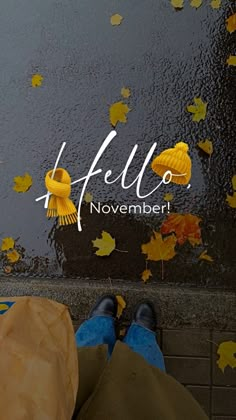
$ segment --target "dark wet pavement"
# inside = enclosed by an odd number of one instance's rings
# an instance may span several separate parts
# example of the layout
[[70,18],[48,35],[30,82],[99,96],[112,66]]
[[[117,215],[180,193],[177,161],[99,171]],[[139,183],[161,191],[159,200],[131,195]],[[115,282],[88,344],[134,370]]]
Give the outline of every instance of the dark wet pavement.
[[[122,100],[120,91],[123,86],[131,88],[131,96],[126,102],[132,110],[128,115],[128,122],[116,126],[118,134],[100,161],[104,172],[111,168],[117,176],[122,170],[133,147],[137,143],[139,148],[128,178],[130,183],[139,171],[146,155],[153,143],[157,142],[156,154],[182,140],[188,143],[193,166],[190,190],[182,186],[161,187],[155,194],[145,200],[148,204],[164,203],[163,196],[167,191],[175,194],[170,210],[179,213],[191,213],[201,218],[203,245],[193,248],[187,244],[177,249],[177,256],[164,264],[164,281],[160,274],[160,263],[149,263],[153,273],[152,282],[170,282],[200,286],[234,287],[236,263],[235,251],[236,241],[235,209],[230,208],[226,202],[226,193],[232,194],[231,178],[235,173],[235,103],[236,79],[235,68],[226,66],[227,57],[235,52],[235,35],[226,31],[225,20],[232,12],[228,4],[224,3],[221,9],[213,10],[207,3],[197,10],[186,4],[182,11],[176,12],[166,0],[159,1],[149,0],[147,8],[143,2],[111,1],[29,1],[10,0],[1,6],[0,27],[0,54],[1,68],[0,91],[1,180],[0,189],[1,208],[0,237],[10,236],[17,240],[17,246],[22,256],[21,261],[14,265],[12,274],[19,275],[64,276],[131,279],[140,281],[140,273],[145,269],[145,259],[141,252],[141,244],[148,242],[153,229],[158,230],[166,216],[141,216],[89,215],[89,204],[84,204],[81,212],[83,232],[79,233],[76,226],[57,228],[55,223],[46,219],[42,202],[36,203],[35,198],[45,193],[44,175],[54,164],[63,140],[67,142],[60,164],[68,170],[73,180],[86,174],[102,142],[110,131],[109,104]],[[138,204],[134,188],[124,191],[119,183],[108,186],[104,184],[103,175],[90,180],[87,190],[92,193],[94,202],[126,204]],[[129,253],[113,252],[109,258],[100,258],[94,255],[91,241],[100,235],[104,229],[116,238],[118,248]],[[207,119],[195,124],[185,109],[197,95],[208,103]],[[14,177],[28,171],[33,178],[33,186],[27,193],[18,194],[12,189]],[[198,141],[207,138],[213,140],[214,150],[210,164],[208,157],[196,147]],[[150,170],[145,173],[143,192],[147,192],[157,184],[157,176]],[[40,88],[31,88],[31,76],[38,72],[45,78]],[[111,27],[110,15],[118,12],[125,18],[119,27]],[[205,248],[215,261],[211,264],[197,259]],[[72,200],[78,201],[81,185],[73,187]],[[2,256],[1,263],[3,272],[7,262]]]

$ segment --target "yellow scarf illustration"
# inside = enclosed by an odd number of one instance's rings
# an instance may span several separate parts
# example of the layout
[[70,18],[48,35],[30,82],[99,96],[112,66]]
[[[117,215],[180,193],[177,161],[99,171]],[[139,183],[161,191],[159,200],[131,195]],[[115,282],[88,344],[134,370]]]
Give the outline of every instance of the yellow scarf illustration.
[[47,217],[59,217],[59,225],[67,225],[72,224],[77,222],[77,211],[75,206],[69,197],[71,192],[71,178],[69,174],[65,169],[61,168],[57,168],[54,175],[53,179],[51,178],[53,170],[48,171],[45,177],[45,184],[48,191],[52,194],[49,200],[47,213]]

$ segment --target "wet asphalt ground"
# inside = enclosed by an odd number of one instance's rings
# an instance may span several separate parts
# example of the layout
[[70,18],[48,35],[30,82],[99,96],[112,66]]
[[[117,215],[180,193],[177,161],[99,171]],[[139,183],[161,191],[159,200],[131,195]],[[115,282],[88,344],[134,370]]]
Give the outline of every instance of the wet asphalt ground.
[[[175,198],[171,203],[171,211],[183,214],[192,213],[202,219],[201,225],[203,245],[194,248],[188,243],[177,249],[177,255],[171,260],[164,263],[164,278],[162,279],[160,262],[148,264],[153,273],[152,282],[177,283],[183,285],[235,288],[236,259],[235,255],[236,239],[235,209],[230,208],[226,202],[226,193],[232,194],[231,178],[235,174],[236,94],[236,69],[225,65],[227,58],[236,51],[236,35],[226,32],[225,21],[232,13],[233,1],[225,1],[219,10],[212,10],[207,1],[196,11],[186,2],[183,10],[176,12],[167,0],[132,1],[84,0],[60,1],[24,0],[20,3],[15,0],[10,0],[1,5],[0,28],[0,172],[1,176],[0,191],[1,212],[0,225],[0,237],[12,236],[22,257],[12,268],[12,275],[52,277],[59,276],[70,277],[109,278],[140,281],[140,273],[145,269],[145,259],[141,252],[141,244],[148,242],[153,229],[158,230],[166,215],[140,215],[90,214],[89,204],[84,204],[81,211],[83,231],[79,233],[76,225],[58,228],[55,222],[47,220],[42,202],[36,203],[35,198],[45,193],[44,178],[46,171],[52,169],[63,141],[67,143],[59,164],[68,170],[73,180],[86,174],[102,142],[112,128],[109,122],[109,105],[122,99],[120,91],[123,86],[131,88],[131,97],[125,101],[132,110],[128,115],[128,124],[117,123],[117,136],[99,161],[104,172],[111,168],[116,177],[122,170],[134,145],[138,143],[138,150],[128,176],[130,182],[136,177],[153,142],[157,142],[156,154],[182,140],[188,143],[193,167],[190,188],[174,185],[163,187],[145,201],[148,205],[164,204],[163,197],[166,192],[172,192]],[[105,185],[102,174],[90,180],[87,190],[92,193],[94,202],[117,204],[138,204],[135,189],[123,190],[118,182],[111,186]],[[118,248],[128,253],[113,252],[110,257],[100,258],[95,255],[91,241],[100,235],[102,230],[108,231],[116,240]],[[195,97],[201,97],[208,105],[207,119],[195,124],[186,108]],[[33,177],[33,185],[27,193],[19,194],[12,190],[14,177],[27,172]],[[207,138],[213,140],[214,150],[211,160],[195,146],[198,141]],[[145,194],[158,183],[156,175],[150,169],[145,172],[142,189]],[[39,72],[44,78],[41,87],[31,88],[31,76]],[[109,17],[115,13],[120,14],[125,18],[120,26],[112,27]],[[198,256],[205,249],[215,262],[199,261]],[[77,203],[82,185],[73,188],[72,198]],[[8,263],[2,253],[0,262],[3,274]]]

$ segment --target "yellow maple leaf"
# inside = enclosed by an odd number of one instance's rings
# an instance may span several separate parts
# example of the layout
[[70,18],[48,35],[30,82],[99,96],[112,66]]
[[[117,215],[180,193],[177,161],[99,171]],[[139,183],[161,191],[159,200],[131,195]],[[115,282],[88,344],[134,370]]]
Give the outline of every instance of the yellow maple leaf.
[[228,194],[227,193],[227,197],[226,200],[231,208],[236,208],[236,192],[234,192],[232,196]]
[[232,178],[232,182],[233,190],[236,191],[236,176],[235,174]]
[[236,366],[236,356],[235,358],[236,350],[236,342],[230,341],[226,341],[228,342],[222,342],[219,346],[217,352],[217,353],[220,357],[217,361],[217,362],[218,367],[222,370],[223,374],[224,372],[225,367],[230,366],[231,368],[235,368]]
[[142,273],[141,279],[145,282],[143,283],[146,283],[152,275],[152,273],[150,269],[145,269]]
[[116,244],[115,243],[115,239],[113,239],[109,233],[105,231],[102,231],[102,239],[96,238],[97,239],[92,241],[93,245],[93,247],[97,247],[99,249],[96,251],[96,255],[101,256],[106,256],[110,255],[115,248]]
[[24,176],[16,176],[14,179],[15,186],[14,184],[13,189],[13,190],[17,192],[25,192],[29,190],[32,185],[32,177],[27,173],[25,173]]
[[200,260],[204,260],[209,262],[213,262],[213,258],[207,254],[207,251],[206,250],[202,252],[199,257]]
[[212,0],[211,3],[211,7],[214,9],[219,9],[221,6],[221,0]]
[[119,319],[121,316],[123,312],[126,307],[126,303],[122,296],[121,295],[117,295],[116,298],[118,304],[117,311],[117,318]]
[[164,200],[168,202],[172,201],[174,197],[175,196],[171,193],[166,193],[164,196]]
[[126,88],[124,86],[121,90],[121,95],[125,98],[129,98],[131,94],[131,92],[129,88]]
[[7,238],[3,238],[2,241],[1,247],[1,251],[6,251],[10,249],[14,248],[14,244],[15,242],[13,238],[11,237],[5,237]]
[[110,113],[110,121],[113,127],[115,127],[118,122],[126,123],[127,122],[127,118],[126,114],[130,111],[129,107],[121,101],[115,103],[110,106],[109,115]]
[[111,25],[115,26],[120,25],[123,19],[123,17],[119,14],[115,14],[113,15],[112,15],[110,19]]
[[190,5],[195,8],[198,8],[202,5],[203,1],[204,0],[191,0]]
[[43,77],[42,75],[38,74],[34,74],[32,77],[31,84],[32,82],[32,87],[38,87],[42,85]]
[[211,140],[207,139],[205,140],[199,141],[197,144],[199,148],[209,155],[211,155],[213,152],[213,144]]
[[93,198],[93,196],[90,192],[86,192],[84,197],[84,201],[87,203],[88,203],[92,202]]
[[228,58],[226,63],[230,66],[236,66],[236,56],[230,55],[229,58]]
[[150,241],[146,244],[143,244],[141,248],[142,248],[142,253],[147,254],[147,260],[156,261],[163,260],[161,261],[166,261],[171,259],[176,255],[175,248],[176,242],[177,240],[175,235],[171,235],[163,239],[161,234],[155,231],[154,231]]
[[182,9],[184,6],[184,0],[171,0],[171,5],[176,9]]
[[12,251],[7,253],[7,255],[6,255],[9,262],[13,263],[17,262],[20,258],[20,254],[15,250]]
[[236,13],[232,15],[226,20],[226,26],[227,30],[229,33],[233,33],[236,29]]
[[198,122],[201,120],[204,120],[206,117],[207,110],[207,106],[208,104],[203,102],[201,98],[197,97],[195,97],[194,100],[195,105],[188,105],[187,107],[187,111],[193,114],[193,121]]

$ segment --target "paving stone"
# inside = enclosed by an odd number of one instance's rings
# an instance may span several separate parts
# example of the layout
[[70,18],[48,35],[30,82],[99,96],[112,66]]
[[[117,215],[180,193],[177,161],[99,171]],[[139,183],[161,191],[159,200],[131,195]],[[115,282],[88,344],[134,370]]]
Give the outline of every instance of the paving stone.
[[210,415],[210,387],[196,386],[186,386],[186,388],[190,391],[193,396],[198,402],[208,416]]
[[213,415],[217,415],[223,417],[228,415],[231,416],[235,416],[236,414],[236,388],[228,387],[213,387],[212,390],[212,413]]
[[[236,374],[235,370],[228,366],[225,368],[224,373],[220,370],[217,364],[217,361],[219,357],[217,353],[218,346],[217,347],[214,343],[213,346],[212,368],[213,376],[213,385],[217,385],[236,386]],[[225,341],[235,341],[236,343],[236,332],[213,332],[212,339],[212,341],[218,345]]]
[[236,416],[215,416],[211,418],[213,419],[211,420],[236,420]]
[[210,359],[204,358],[198,358],[178,357],[166,356],[165,360],[167,372],[177,379],[180,383],[187,385],[210,385]]
[[163,351],[165,355],[184,356],[188,356],[209,357],[210,355],[211,344],[210,341],[210,332],[206,330],[205,331],[195,330],[187,330],[163,330],[163,341],[162,345],[163,347]]

